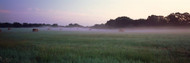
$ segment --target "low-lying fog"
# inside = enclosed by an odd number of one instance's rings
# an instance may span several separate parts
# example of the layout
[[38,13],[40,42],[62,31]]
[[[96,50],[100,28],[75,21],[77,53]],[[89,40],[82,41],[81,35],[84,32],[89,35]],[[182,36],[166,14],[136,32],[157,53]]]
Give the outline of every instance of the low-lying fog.
[[58,27],[39,27],[37,28],[11,28],[11,30],[8,30],[8,28],[0,28],[1,30],[1,32],[21,32],[26,31],[24,32],[28,31],[31,32],[32,30],[33,29],[37,29],[40,31],[38,32],[45,31],[72,31],[87,32],[111,32],[126,33],[167,33],[178,32],[182,33],[183,32],[190,32],[190,28],[184,28],[180,27],[182,28],[167,27],[157,27],[153,28],[152,26],[152,28],[148,28],[144,27],[143,29],[143,27],[139,28],[127,28],[111,29],[101,29],[85,28],[80,28],[76,27],[72,28]]

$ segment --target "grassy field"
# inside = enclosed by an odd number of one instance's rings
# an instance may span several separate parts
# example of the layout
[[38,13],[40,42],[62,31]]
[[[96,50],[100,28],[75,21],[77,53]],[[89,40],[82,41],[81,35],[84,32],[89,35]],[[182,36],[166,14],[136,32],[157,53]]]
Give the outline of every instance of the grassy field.
[[190,63],[190,32],[176,33],[128,33],[118,32],[120,33],[112,32],[101,32],[85,31],[81,32],[73,31],[46,31],[32,32],[29,30],[16,30],[17,32],[16,33],[13,28],[13,30],[4,32],[0,32],[0,63]]

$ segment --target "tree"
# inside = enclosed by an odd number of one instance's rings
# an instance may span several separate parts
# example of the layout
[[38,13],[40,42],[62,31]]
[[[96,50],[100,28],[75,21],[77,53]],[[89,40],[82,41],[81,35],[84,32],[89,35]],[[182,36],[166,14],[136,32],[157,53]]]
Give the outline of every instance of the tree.
[[58,24],[54,24],[51,26],[56,27],[58,26]]
[[19,22],[14,22],[13,25],[15,27],[22,27],[22,24],[18,23]]
[[71,22],[70,24],[65,27],[83,27],[83,26],[76,23],[72,24]]
[[133,25],[134,21],[134,20],[131,19],[131,18],[123,16],[124,17],[119,17],[115,19],[116,20],[110,19],[106,24],[106,26],[115,27],[124,27]]

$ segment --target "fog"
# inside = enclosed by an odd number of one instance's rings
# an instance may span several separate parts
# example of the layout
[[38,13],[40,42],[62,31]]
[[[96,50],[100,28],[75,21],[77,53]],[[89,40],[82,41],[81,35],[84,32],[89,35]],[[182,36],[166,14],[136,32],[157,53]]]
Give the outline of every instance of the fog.
[[8,28],[0,28],[2,31],[3,32],[32,32],[32,29],[39,29],[39,30],[38,32],[51,31],[49,32],[53,31],[57,31],[62,32],[66,31],[71,32],[69,31],[74,32],[90,32],[97,33],[99,32],[110,33],[114,32],[112,33],[190,33],[190,28],[181,27],[175,28],[177,27],[151,27],[153,28],[149,27],[144,27],[132,28],[128,28],[112,29],[101,29],[85,28],[73,27],[73,28],[57,27],[35,27],[37,28],[33,27],[35,28],[11,28],[11,30],[8,30]]

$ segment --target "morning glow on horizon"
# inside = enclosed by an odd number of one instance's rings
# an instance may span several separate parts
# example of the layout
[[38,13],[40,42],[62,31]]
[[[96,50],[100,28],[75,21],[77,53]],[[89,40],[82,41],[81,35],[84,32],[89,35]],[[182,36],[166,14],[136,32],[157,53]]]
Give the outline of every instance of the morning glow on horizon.
[[104,23],[110,19],[114,19],[120,16],[127,16],[133,19],[146,18],[150,15],[154,14],[155,15],[163,15],[165,16],[171,13],[178,12],[190,12],[190,0],[13,0],[0,0],[0,22],[19,22],[24,23],[22,22],[33,23],[57,23],[60,25],[66,25],[70,23],[77,23],[82,25],[89,26],[96,24]]

